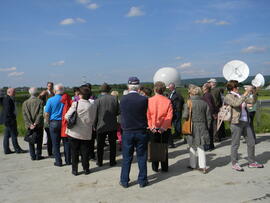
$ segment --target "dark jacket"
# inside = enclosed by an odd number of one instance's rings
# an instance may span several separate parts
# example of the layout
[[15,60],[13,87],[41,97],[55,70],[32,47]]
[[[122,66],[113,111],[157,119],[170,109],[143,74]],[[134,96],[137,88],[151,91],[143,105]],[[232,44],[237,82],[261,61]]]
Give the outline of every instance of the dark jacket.
[[3,108],[1,116],[1,122],[6,126],[12,126],[17,125],[16,119],[15,108],[15,103],[13,99],[9,96],[8,95],[4,97],[3,102]]
[[121,119],[121,126],[123,130],[123,131],[130,132],[140,132],[144,133],[146,130],[148,124],[147,123],[147,116],[148,102],[148,98],[140,95],[137,93],[133,92],[126,95],[122,96],[120,103]]
[[215,108],[219,109],[222,105],[222,101],[220,89],[216,87],[214,88],[212,88],[210,93],[211,93],[214,99],[215,107]]
[[43,104],[42,100],[37,98],[38,97],[31,97],[25,101],[22,106],[23,118],[24,118],[25,126],[27,129],[30,128],[31,124],[33,124],[35,123],[37,128],[43,128],[44,123],[43,110]]
[[207,92],[203,95],[202,99],[208,104],[210,112],[211,112],[211,115],[213,115],[218,113],[218,108],[216,108],[214,101],[214,99],[211,93]]
[[183,110],[183,106],[185,102],[183,97],[174,90],[171,97],[170,95],[169,97],[172,103],[173,111],[173,121],[174,119],[175,118],[179,118],[175,115],[178,114],[180,114],[181,115]]
[[111,131],[116,131],[117,129],[117,115],[119,115],[119,104],[118,99],[114,96],[107,94],[105,94],[98,98],[94,103],[94,127],[98,133],[106,132]]

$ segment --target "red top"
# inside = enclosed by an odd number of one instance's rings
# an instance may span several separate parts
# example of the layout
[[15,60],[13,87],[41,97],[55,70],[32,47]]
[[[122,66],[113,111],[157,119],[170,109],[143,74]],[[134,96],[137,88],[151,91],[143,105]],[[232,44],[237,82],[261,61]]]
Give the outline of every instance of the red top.
[[156,95],[148,99],[148,109],[147,113],[148,125],[149,128],[164,128],[166,131],[169,127],[170,129],[172,124],[173,111],[171,101],[166,97],[162,95],[156,94]]
[[68,135],[64,132],[66,132],[67,124],[67,122],[65,118],[65,115],[71,106],[72,102],[73,102],[71,97],[67,94],[66,93],[62,95],[62,97],[61,101],[64,105],[62,113],[62,120],[61,133],[61,137],[68,137]]

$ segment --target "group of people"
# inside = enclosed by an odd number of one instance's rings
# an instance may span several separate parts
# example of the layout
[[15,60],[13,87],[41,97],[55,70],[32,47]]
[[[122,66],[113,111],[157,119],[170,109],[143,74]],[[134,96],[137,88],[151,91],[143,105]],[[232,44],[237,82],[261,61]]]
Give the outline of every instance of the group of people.
[[[174,148],[173,136],[181,136],[181,120],[191,119],[192,132],[184,137],[189,145],[190,164],[188,168],[192,170],[197,169],[207,174],[206,156],[205,151],[214,149],[214,142],[218,136],[217,123],[219,108],[223,105],[231,105],[231,128],[232,138],[231,153],[232,169],[239,171],[244,171],[238,163],[238,150],[241,136],[244,135],[247,139],[249,167],[254,168],[260,168],[264,166],[255,161],[255,133],[252,127],[248,109],[252,109],[256,101],[256,91],[251,87],[247,87],[243,95],[239,94],[239,85],[237,81],[228,81],[227,86],[228,93],[224,98],[216,85],[216,79],[211,79],[201,87],[190,85],[188,89],[189,96],[185,104],[184,98],[177,92],[174,83],[169,84],[170,95],[165,95],[166,87],[164,83],[160,81],[155,83],[153,88],[154,96],[152,96],[152,90],[146,87],[141,87],[138,77],[130,77],[127,84],[127,88],[119,102],[118,92],[112,91],[110,86],[105,83],[100,86],[100,95],[97,99],[92,95],[91,84],[88,83],[74,89],[74,97],[70,97],[64,90],[64,86],[60,84],[55,85],[49,81],[46,90],[38,94],[37,88],[33,87],[29,89],[30,98],[23,103],[22,109],[26,130],[36,134],[35,143],[29,143],[29,150],[32,161],[43,159],[42,150],[43,130],[47,135],[47,150],[49,156],[55,159],[54,165],[59,167],[63,166],[60,150],[61,139],[63,144],[65,164],[72,166],[72,175],[78,176],[79,156],[85,175],[90,173],[89,159],[95,159],[98,167],[103,166],[104,147],[108,139],[110,152],[109,161],[110,166],[116,166],[116,139],[120,142],[123,158],[120,179],[120,185],[126,189],[129,185],[129,175],[135,149],[139,168],[138,183],[140,187],[148,186],[147,171],[148,149],[150,145],[154,148],[156,143]],[[9,147],[9,138],[10,136],[16,153],[22,153],[27,152],[19,146],[17,139],[16,107],[14,101],[15,92],[14,88],[9,88],[3,102],[2,120],[6,127],[4,137],[4,154],[12,153]],[[164,149],[163,158],[152,161],[152,171],[159,172],[159,162],[162,171],[167,172],[169,168],[168,157],[168,150]],[[76,122],[71,126],[69,125],[75,114]],[[174,135],[171,131],[174,126]],[[97,155],[95,157],[95,145]]]

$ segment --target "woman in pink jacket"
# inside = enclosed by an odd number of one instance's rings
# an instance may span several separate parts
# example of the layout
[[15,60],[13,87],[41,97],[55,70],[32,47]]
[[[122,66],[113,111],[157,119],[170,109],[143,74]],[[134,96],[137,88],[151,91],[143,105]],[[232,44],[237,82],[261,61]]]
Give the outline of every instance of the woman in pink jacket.
[[[148,126],[151,132],[150,141],[150,142],[155,143],[168,143],[168,133],[170,133],[170,130],[172,122],[173,113],[171,101],[166,97],[162,95],[166,89],[165,84],[162,82],[157,82],[154,84],[154,88],[155,96],[149,98],[148,103],[147,120],[148,118]],[[165,161],[161,161],[161,170],[167,172],[168,170],[168,150],[166,150],[166,159]],[[153,161],[152,163],[152,167],[153,171],[158,172],[159,165],[159,161]]]

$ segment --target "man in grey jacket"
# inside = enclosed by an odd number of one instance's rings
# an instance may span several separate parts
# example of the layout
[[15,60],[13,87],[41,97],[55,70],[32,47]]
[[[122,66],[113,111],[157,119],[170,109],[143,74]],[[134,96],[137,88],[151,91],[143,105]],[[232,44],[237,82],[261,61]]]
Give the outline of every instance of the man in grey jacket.
[[37,98],[37,88],[31,87],[29,90],[30,98],[25,101],[22,106],[23,118],[24,118],[25,126],[28,131],[33,131],[37,134],[36,141],[37,147],[35,150],[35,143],[33,143],[29,142],[29,147],[30,155],[32,160],[39,160],[45,158],[41,156],[42,152],[42,148],[43,128],[44,123],[43,110],[43,104],[41,99]]
[[119,115],[119,103],[116,97],[112,96],[113,95],[108,94],[111,90],[110,86],[106,83],[105,83],[100,87],[101,95],[94,103],[94,127],[97,133],[97,163],[98,167],[103,165],[103,160],[104,148],[105,140],[108,134],[108,138],[110,147],[110,166],[112,166],[116,165],[116,160],[115,162],[116,154],[116,147],[117,119],[117,115]]

